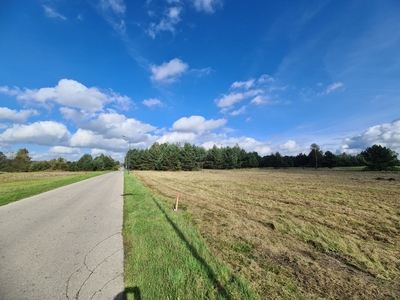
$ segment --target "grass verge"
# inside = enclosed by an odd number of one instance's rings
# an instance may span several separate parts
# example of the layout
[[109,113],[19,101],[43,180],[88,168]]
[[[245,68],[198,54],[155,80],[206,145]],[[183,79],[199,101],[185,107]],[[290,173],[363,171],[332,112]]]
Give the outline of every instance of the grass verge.
[[124,224],[123,228],[125,261],[125,290],[127,299],[256,299],[254,295],[240,278],[233,276],[230,270],[210,253],[204,241],[200,236],[188,212],[174,213],[171,205],[157,197],[147,190],[132,176],[125,174],[124,195]]
[[80,172],[40,172],[18,173],[0,173],[0,206],[25,198],[32,196],[57,188],[100,175],[107,173],[103,171],[101,172],[86,172],[88,173]]

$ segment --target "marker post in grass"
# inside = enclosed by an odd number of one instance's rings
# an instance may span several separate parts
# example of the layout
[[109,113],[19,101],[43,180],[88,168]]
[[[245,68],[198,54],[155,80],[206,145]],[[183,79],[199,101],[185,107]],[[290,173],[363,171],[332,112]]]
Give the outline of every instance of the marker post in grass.
[[177,192],[176,198],[175,207],[174,211],[178,211],[178,206],[179,198],[180,194],[178,193]]

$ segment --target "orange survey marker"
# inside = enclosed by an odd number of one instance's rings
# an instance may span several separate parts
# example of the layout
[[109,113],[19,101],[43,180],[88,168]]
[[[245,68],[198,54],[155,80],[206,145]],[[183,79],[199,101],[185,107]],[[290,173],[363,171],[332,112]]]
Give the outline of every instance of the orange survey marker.
[[178,206],[179,198],[180,194],[178,193],[177,192],[175,207],[174,211],[177,211],[178,210]]

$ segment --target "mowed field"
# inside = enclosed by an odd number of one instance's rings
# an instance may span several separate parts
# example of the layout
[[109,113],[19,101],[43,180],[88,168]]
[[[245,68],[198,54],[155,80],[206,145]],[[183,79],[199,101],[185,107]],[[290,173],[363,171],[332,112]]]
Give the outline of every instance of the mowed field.
[[180,209],[191,216],[212,253],[231,268],[234,274],[247,281],[260,299],[400,299],[400,173],[349,172],[329,170],[299,169],[271,170],[206,170],[195,172],[134,171],[134,176],[147,188],[173,205],[177,193],[180,193]]

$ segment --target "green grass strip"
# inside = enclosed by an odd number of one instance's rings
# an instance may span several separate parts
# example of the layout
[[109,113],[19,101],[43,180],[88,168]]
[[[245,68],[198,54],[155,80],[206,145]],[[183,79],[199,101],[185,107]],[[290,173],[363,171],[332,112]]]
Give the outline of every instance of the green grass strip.
[[147,190],[131,175],[125,174],[124,194],[124,224],[123,228],[125,259],[125,289],[126,299],[182,299],[255,299],[254,294],[242,280],[232,275],[231,271],[209,252],[205,243],[191,220],[188,211],[178,214],[174,213],[171,204],[157,198]]
[[50,177],[45,177],[41,178],[36,176],[39,174],[44,172],[39,172],[25,173],[28,174],[32,174],[32,177],[12,178],[13,173],[0,173],[0,206],[25,198],[39,194],[53,189],[74,183],[107,173],[103,171],[98,172],[87,172],[87,175],[83,172],[72,173],[68,173],[64,176]]

